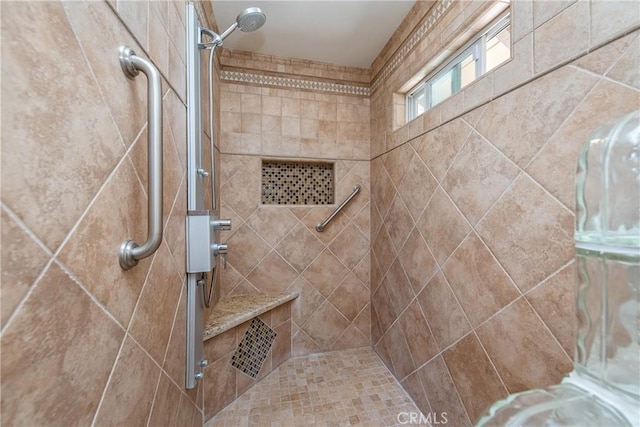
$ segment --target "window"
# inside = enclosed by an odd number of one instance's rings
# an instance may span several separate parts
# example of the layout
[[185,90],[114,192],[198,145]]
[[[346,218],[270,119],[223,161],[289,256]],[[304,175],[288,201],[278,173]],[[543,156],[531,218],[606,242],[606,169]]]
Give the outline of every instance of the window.
[[487,72],[495,68],[510,58],[510,16],[508,12],[501,15],[461,49],[453,55],[451,60],[447,61],[409,92],[406,98],[407,106],[407,121],[411,120],[467,86]]

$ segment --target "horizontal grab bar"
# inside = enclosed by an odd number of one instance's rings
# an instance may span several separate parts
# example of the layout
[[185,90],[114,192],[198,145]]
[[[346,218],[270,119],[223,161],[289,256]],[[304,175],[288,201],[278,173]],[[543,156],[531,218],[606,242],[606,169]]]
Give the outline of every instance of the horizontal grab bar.
[[159,248],[162,238],[163,208],[162,204],[163,190],[163,138],[161,77],[159,72],[152,62],[144,58],[137,56],[133,50],[126,46],[119,46],[119,58],[122,69],[127,77],[134,78],[141,71],[147,76],[148,102],[148,217],[148,236],[146,242],[141,245],[132,240],[126,240],[121,244],[119,254],[119,261],[122,269],[127,270],[137,265],[138,261],[151,255]]
[[342,209],[360,192],[361,188],[359,185],[356,185],[353,190],[353,192],[329,215],[323,222],[316,224],[316,230],[321,233],[324,229]]

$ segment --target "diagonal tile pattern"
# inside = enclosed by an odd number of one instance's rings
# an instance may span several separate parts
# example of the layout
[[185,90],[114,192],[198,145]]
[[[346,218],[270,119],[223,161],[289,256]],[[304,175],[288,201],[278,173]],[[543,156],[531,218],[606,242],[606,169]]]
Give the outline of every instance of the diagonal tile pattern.
[[[463,115],[411,139],[404,133],[404,143],[371,161],[371,282],[371,318],[372,346],[424,412],[446,410],[459,426],[474,423],[490,403],[514,391],[554,384],[570,369],[573,348],[573,305],[575,297],[572,285],[575,162],[584,140],[594,128],[594,116],[600,124],[637,108],[640,92],[634,87],[637,70],[631,71],[635,63],[625,52],[637,44],[636,32]],[[372,117],[376,116],[377,101],[372,101]]]
[[[329,215],[335,206],[261,205],[259,192],[253,190],[259,187],[259,181],[253,181],[260,173],[260,157],[250,155],[224,154],[221,166],[221,206],[234,218],[233,231],[222,233],[222,240],[228,239],[229,248],[228,269],[221,276],[221,295],[260,292],[298,291],[300,295],[292,304],[292,354],[298,355],[370,345],[370,237],[369,162],[353,160],[334,160],[336,204],[350,194],[356,184],[361,185],[361,191],[321,234],[314,227]],[[328,118],[332,110],[329,104],[299,101],[300,112],[293,111],[289,92],[279,91],[270,96],[262,93],[243,93],[238,102],[222,99],[222,110],[242,109],[271,114],[297,114],[310,115],[321,107]],[[347,116],[358,113],[359,109],[345,109]],[[414,226],[407,211],[408,227]]]
[[[184,91],[184,2],[76,2],[8,3],[2,5],[3,74],[2,159],[2,390],[3,421],[22,425],[158,424],[156,420],[189,426],[202,425],[202,387],[185,391],[181,356],[185,347],[184,321],[178,317],[184,277],[184,224],[186,193],[186,114]],[[162,76],[164,187],[164,237],[159,252],[126,272],[119,267],[117,249],[124,239],[144,240],[146,236],[146,78],[127,79],[117,61],[117,47],[124,43],[156,64]],[[40,40],[21,39],[24,30]],[[47,38],[42,31],[56,36]]]

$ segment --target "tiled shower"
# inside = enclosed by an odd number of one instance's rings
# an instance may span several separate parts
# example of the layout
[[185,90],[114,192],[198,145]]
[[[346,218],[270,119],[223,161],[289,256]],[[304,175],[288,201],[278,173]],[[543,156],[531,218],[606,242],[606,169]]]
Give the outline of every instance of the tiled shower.
[[[573,246],[575,164],[581,144],[595,127],[637,108],[640,97],[639,13],[634,2],[574,1],[437,1],[418,1],[368,69],[223,49],[217,58],[214,85],[221,216],[232,220],[232,230],[221,233],[231,249],[215,291],[215,300],[244,294],[298,292],[289,309],[262,316],[290,346],[266,357],[270,372],[291,357],[292,367],[316,352],[340,364],[340,350],[372,362],[359,348],[372,348],[423,414],[447,412],[450,426],[473,425],[492,402],[518,391],[557,383],[572,368],[574,279]],[[196,389],[185,389],[185,245],[186,185],[185,2],[113,1],[92,2],[2,2],[2,283],[1,287],[2,355],[2,421],[8,425],[200,425],[251,388],[226,360],[210,366]],[[493,7],[510,7],[512,60],[407,124],[398,93],[431,59],[449,50]],[[161,73],[164,122],[164,240],[156,255],[125,272],[118,265],[117,248],[124,238],[144,239],[147,192],[146,155],[146,90],[144,79],[126,79],[117,60],[117,47],[123,43],[151,60]],[[333,205],[263,204],[262,197],[263,164],[274,161],[333,164]],[[314,229],[357,184],[363,189],[322,233]],[[207,0],[195,4],[209,28],[216,29],[215,7]],[[232,352],[239,336],[226,334],[214,357]],[[265,373],[253,388],[276,381]]]

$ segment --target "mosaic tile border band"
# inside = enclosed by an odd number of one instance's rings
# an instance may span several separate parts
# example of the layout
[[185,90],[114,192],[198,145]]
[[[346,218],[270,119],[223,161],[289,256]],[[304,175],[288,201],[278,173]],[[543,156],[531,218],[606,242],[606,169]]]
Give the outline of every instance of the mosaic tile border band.
[[235,71],[223,71],[221,73],[221,80],[229,82],[238,82],[297,89],[304,89],[350,95],[367,96],[371,95],[369,86],[359,86],[336,83],[331,83],[320,81],[316,81],[264,75]]
[[251,83],[261,85],[297,89],[303,89],[342,94],[364,96],[368,97],[383,84],[386,79],[393,73],[411,51],[423,38],[453,3],[453,0],[441,0],[429,11],[427,19],[413,33],[409,39],[405,40],[402,46],[385,65],[369,86],[361,86],[293,78],[264,75],[238,71],[222,71],[220,76],[223,81],[232,82]]
[[453,0],[442,0],[431,9],[428,17],[418,28],[409,39],[405,40],[404,44],[394,55],[390,61],[389,60],[382,70],[374,80],[371,85],[371,93],[373,93],[389,76],[400,64],[409,53],[435,24],[448,8],[453,4]]

